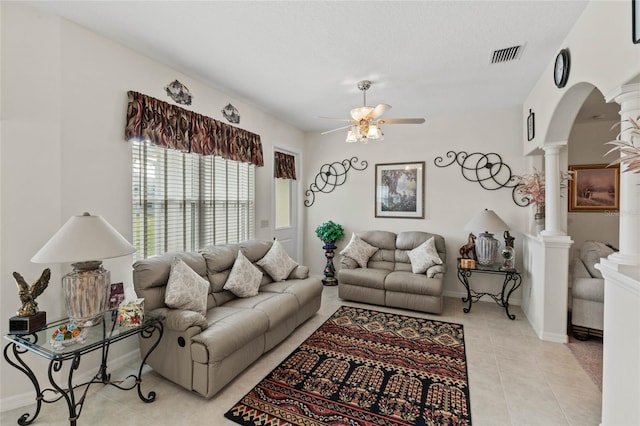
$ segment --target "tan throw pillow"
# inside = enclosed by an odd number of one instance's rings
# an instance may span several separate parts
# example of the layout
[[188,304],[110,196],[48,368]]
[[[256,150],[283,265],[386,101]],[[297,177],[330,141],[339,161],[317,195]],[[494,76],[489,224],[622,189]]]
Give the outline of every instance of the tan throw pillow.
[[208,281],[202,277],[187,265],[184,261],[175,256],[171,266],[169,279],[166,286],[165,297],[165,304],[171,308],[194,311],[206,316],[207,306],[207,298],[210,285]]
[[367,243],[359,237],[353,232],[351,239],[347,246],[340,252],[340,254],[351,258],[357,262],[360,267],[366,268],[369,258],[379,250],[375,247]]
[[432,237],[417,247],[407,253],[410,259],[413,273],[418,274],[425,273],[431,266],[440,265],[443,263],[438,254],[435,244],[434,236]]
[[260,270],[253,265],[240,250],[234,263],[228,278],[224,285],[223,289],[230,291],[238,297],[249,297],[257,295],[262,277]]
[[263,258],[256,262],[257,265],[262,267],[271,277],[275,281],[282,281],[286,279],[292,271],[298,264],[289,256],[281,242],[277,240],[275,240],[272,246]]

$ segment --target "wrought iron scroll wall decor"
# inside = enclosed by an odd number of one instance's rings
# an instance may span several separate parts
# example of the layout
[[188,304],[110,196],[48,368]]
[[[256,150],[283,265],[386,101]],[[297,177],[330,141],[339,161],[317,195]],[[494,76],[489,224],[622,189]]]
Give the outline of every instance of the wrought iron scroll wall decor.
[[440,156],[435,158],[434,163],[437,167],[444,168],[456,163],[461,167],[461,172],[464,178],[471,182],[477,182],[483,189],[490,190],[495,190],[504,188],[508,188],[512,189],[512,198],[515,204],[522,207],[528,206],[530,203],[529,199],[516,196],[516,190],[521,184],[516,181],[517,176],[513,175],[510,167],[502,161],[501,155],[494,153],[473,153],[449,151],[446,155],[446,159]]
[[305,196],[308,197],[304,202],[305,207],[309,207],[313,205],[315,201],[315,193],[319,192],[328,193],[332,192],[337,186],[343,185],[346,181],[348,171],[352,168],[359,171],[365,170],[368,166],[368,162],[363,160],[358,163],[358,157],[353,157],[350,159],[346,159],[340,162],[336,162],[322,165],[319,172],[316,176],[314,181],[305,192]]

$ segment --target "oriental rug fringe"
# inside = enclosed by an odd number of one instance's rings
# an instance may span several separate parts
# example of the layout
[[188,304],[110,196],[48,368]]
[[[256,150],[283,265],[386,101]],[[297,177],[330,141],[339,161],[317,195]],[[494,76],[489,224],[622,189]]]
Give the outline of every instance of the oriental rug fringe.
[[368,426],[415,425],[471,425],[468,378],[462,325],[352,307],[342,306],[304,342],[265,378],[226,413],[225,417],[241,425],[364,425]]

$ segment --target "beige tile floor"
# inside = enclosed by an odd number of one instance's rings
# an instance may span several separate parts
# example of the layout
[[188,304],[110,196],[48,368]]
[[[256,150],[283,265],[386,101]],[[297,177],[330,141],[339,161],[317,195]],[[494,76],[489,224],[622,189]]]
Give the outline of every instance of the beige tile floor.
[[[599,425],[601,412],[601,392],[580,366],[566,345],[539,341],[519,307],[512,308],[518,319],[512,321],[507,319],[502,308],[490,301],[475,303],[469,315],[462,312],[463,304],[459,299],[445,298],[445,312],[440,316],[412,313],[419,316],[464,324],[471,404],[472,421],[474,425]],[[261,358],[212,399],[205,399],[165,380],[146,367],[143,377],[143,392],[155,391],[158,395],[155,403],[147,404],[139,400],[135,391],[124,392],[109,386],[96,386],[90,390],[78,425],[179,425],[186,424],[235,425],[223,417],[225,412],[267,374],[320,325],[341,305],[366,306],[339,300],[336,287],[325,287],[320,312],[300,327],[285,341]],[[66,405],[61,401],[54,404],[45,404],[35,425],[68,425]],[[5,425],[15,424],[18,417],[26,411],[32,412],[32,406],[1,413],[0,424]],[[136,369],[136,364],[112,373],[112,377],[123,377]],[[392,312],[407,312],[381,307],[369,308]]]

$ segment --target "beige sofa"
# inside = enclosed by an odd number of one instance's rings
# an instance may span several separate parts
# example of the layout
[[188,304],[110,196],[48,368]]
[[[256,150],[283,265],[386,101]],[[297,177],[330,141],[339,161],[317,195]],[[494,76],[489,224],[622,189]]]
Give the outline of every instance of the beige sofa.
[[[369,259],[366,268],[360,267],[355,260],[347,256],[342,256],[338,276],[339,297],[348,300],[438,314],[442,313],[443,305],[443,280],[446,269],[446,250],[444,238],[439,235],[419,231],[395,233],[384,231],[362,231],[356,233],[362,240],[378,249]],[[418,247],[433,236],[436,249],[443,264],[430,267],[425,273],[414,274],[408,252]]]
[[594,267],[602,258],[606,258],[616,251],[604,243],[596,241],[585,241],[577,251],[574,261],[571,285],[571,322],[574,336],[580,340],[588,339],[589,334],[602,336],[604,317],[604,280],[600,271]]
[[[257,296],[239,298],[223,288],[239,250],[254,264],[269,251],[272,242],[249,241],[243,243],[210,247],[201,252],[170,253],[138,261],[133,266],[134,287],[139,297],[145,298],[145,312],[153,312],[164,316],[164,333],[158,346],[148,359],[148,363],[157,373],[174,382],[207,398],[211,397],[257,359],[287,337],[294,329],[316,313],[321,304],[322,283],[319,277],[309,277],[307,266],[297,266],[284,281],[273,282],[268,274],[264,272]],[[193,311],[168,308],[165,304],[165,290],[170,273],[171,265],[175,257],[180,258],[199,275],[209,280],[206,317]],[[150,339],[140,338],[140,353],[146,353],[152,343]]]

